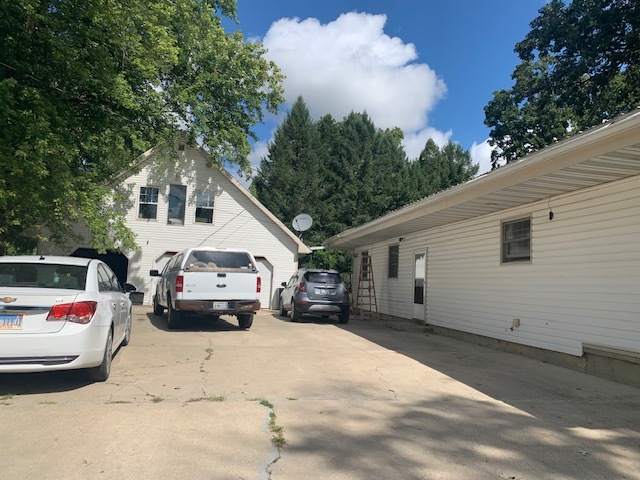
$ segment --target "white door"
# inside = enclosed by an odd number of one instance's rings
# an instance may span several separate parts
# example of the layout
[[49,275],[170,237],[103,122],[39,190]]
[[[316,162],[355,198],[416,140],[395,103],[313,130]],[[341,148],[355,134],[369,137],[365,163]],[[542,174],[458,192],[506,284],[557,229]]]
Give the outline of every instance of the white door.
[[277,304],[272,302],[272,286],[273,266],[265,257],[256,257],[256,264],[261,280],[261,291],[259,297],[261,304],[261,308],[276,308]]
[[418,251],[414,253],[414,269],[413,292],[413,303],[412,318],[423,321],[425,320],[426,298],[426,271],[427,265],[426,260],[427,256],[426,251]]

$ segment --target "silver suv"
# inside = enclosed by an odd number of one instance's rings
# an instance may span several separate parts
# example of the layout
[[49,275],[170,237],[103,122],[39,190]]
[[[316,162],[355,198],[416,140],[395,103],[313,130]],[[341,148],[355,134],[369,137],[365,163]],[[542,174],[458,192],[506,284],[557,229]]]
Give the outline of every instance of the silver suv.
[[340,324],[348,323],[350,305],[348,291],[339,273],[334,270],[312,269],[299,269],[288,281],[282,283],[283,290],[280,295],[280,305],[279,312],[281,316],[286,317],[289,311],[293,322],[298,321],[302,315],[306,314],[327,317],[331,315],[337,315]]

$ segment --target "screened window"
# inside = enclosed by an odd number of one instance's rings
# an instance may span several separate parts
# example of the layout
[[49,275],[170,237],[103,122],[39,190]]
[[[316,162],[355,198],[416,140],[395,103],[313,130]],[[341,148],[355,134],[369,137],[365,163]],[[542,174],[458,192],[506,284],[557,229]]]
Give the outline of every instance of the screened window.
[[196,192],[196,205],[195,222],[200,223],[213,223],[213,212],[214,202],[215,196],[213,192],[200,191],[202,192]]
[[139,213],[138,218],[145,219],[157,219],[158,196],[159,190],[155,187],[140,187],[139,202]]
[[526,218],[502,223],[502,263],[523,262],[529,262],[531,259],[531,218]]
[[399,245],[390,245],[388,252],[388,278],[398,278],[399,270]]
[[184,225],[186,192],[186,186],[180,185],[170,185],[168,219],[167,224],[173,224]]

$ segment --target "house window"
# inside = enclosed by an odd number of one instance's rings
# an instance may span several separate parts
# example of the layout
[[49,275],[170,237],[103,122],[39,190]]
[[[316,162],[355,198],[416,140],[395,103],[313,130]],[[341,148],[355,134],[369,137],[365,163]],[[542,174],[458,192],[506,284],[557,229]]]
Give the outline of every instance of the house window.
[[196,192],[196,205],[195,222],[200,223],[213,223],[213,212],[214,202],[215,196],[213,192],[200,191],[202,192]]
[[138,218],[143,219],[156,219],[157,215],[158,197],[159,189],[154,187],[140,187],[139,202],[139,213]]
[[399,245],[390,245],[388,251],[388,278],[398,278],[399,266]]
[[529,262],[531,259],[531,218],[526,218],[502,223],[502,263],[523,262]]
[[168,224],[184,225],[186,192],[186,186],[178,185],[170,185],[168,219]]

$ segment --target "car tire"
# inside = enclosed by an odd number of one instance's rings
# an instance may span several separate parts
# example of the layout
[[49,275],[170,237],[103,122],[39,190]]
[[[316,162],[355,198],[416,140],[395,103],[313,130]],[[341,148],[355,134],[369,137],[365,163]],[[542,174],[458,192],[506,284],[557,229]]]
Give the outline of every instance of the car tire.
[[282,299],[280,299],[279,314],[282,317],[286,317],[287,315],[287,311],[284,307],[284,305]]
[[349,311],[346,311],[338,316],[339,323],[342,324],[347,324],[349,320]]
[[121,341],[121,346],[126,346],[129,344],[131,336],[132,322],[132,313],[130,310],[129,312],[125,328],[125,335],[122,342]]
[[157,303],[157,293],[153,298],[153,311],[154,315],[158,316],[162,316],[164,312],[164,307],[163,307]]
[[167,323],[168,329],[174,330],[180,328],[182,324],[182,312],[178,310],[174,309],[170,296],[168,296],[167,299],[168,306]]
[[292,305],[291,316],[291,320],[292,322],[296,322],[300,321],[301,317],[301,316],[300,312],[296,309],[295,304]]
[[113,352],[113,332],[110,327],[106,343],[102,362],[99,366],[89,369],[89,375],[92,380],[99,382],[103,382],[107,380],[110,374],[111,365]]
[[248,329],[252,326],[254,314],[239,314],[237,315],[239,326],[240,328],[244,330]]

